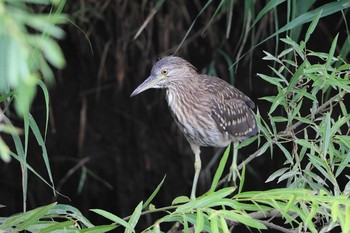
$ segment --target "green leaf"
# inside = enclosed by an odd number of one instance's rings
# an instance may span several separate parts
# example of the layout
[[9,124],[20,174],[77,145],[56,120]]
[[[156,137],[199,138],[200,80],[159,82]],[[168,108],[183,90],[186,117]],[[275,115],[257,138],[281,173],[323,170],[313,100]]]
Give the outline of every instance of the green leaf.
[[337,44],[338,38],[338,34],[337,34],[332,42],[332,44],[330,50],[328,54],[327,59],[325,66],[325,69],[328,70],[333,60],[334,55]]
[[132,225],[131,225],[127,222],[119,217],[111,213],[104,210],[98,209],[90,209],[90,211],[95,212],[95,213],[100,215],[124,227],[132,232],[135,232]]
[[188,203],[180,206],[176,209],[174,213],[181,213],[190,211],[195,209],[202,208],[203,208],[209,205],[214,202],[219,200],[229,195],[234,192],[235,188],[233,187],[226,187],[228,188],[224,188],[215,192],[210,192],[207,194],[198,198],[195,200],[191,201]]
[[116,228],[118,226],[108,225],[98,225],[100,226],[96,226],[83,229],[79,230],[79,233],[100,233],[109,232]]
[[322,14],[323,10],[321,9],[317,15],[315,16],[307,30],[307,32],[305,34],[305,43],[309,41],[311,35],[314,31],[316,27],[318,24],[320,18]]
[[195,233],[201,233],[204,227],[204,217],[203,213],[199,208],[197,211],[196,221],[195,228]]
[[155,205],[153,204],[149,204],[148,210],[149,209],[151,211],[155,211],[156,209]]
[[292,91],[297,94],[298,94],[303,97],[310,99],[310,100],[315,102],[318,103],[318,101],[316,97],[316,96],[313,95],[309,93],[304,89],[297,89]]
[[49,119],[49,95],[48,90],[46,86],[42,80],[40,80],[39,79],[38,84],[41,88],[43,92],[45,101],[46,114],[45,129],[44,141],[46,141],[47,132]]
[[285,102],[285,98],[284,94],[281,89],[278,94],[275,98],[269,110],[269,113],[268,114],[270,115],[275,111],[277,107],[281,105],[284,106]]
[[296,116],[295,118],[296,120],[306,124],[309,125],[315,125],[315,122],[309,119],[304,117],[300,117]]
[[327,164],[325,164],[325,162],[319,158],[313,155],[309,154],[308,155],[308,156],[313,165],[324,177],[325,178],[332,182],[334,182],[333,178],[330,175],[327,171],[327,167],[326,169]]
[[22,81],[17,84],[17,87],[15,97],[15,108],[17,112],[20,116],[22,116],[27,112],[29,112],[30,107],[34,98],[36,91],[36,83],[38,79],[39,78],[35,75],[31,75],[28,79],[28,81],[26,82]]
[[331,208],[331,212],[332,222],[336,222],[339,215],[339,210],[340,210],[338,206],[340,204],[336,201],[335,200],[332,204]]
[[293,50],[297,52],[300,58],[302,58],[304,61],[305,56],[303,51],[300,45],[298,44],[289,37],[287,36],[286,38],[282,38],[281,41],[289,45],[293,48]]
[[74,227],[74,223],[73,220],[70,220],[66,221],[57,223],[52,221],[52,224],[48,227],[46,227],[42,229],[40,229],[40,233],[50,233],[52,232]]
[[294,51],[293,48],[288,48],[284,50],[279,54],[278,53],[278,57],[279,59],[289,54]]
[[336,134],[335,139],[337,139],[341,142],[349,149],[350,149],[350,136],[346,135],[337,135]]
[[[128,222],[131,227],[134,228],[135,228],[136,225],[139,220],[139,219],[141,215],[142,209],[143,205],[142,207],[143,202],[141,201],[135,209]],[[135,232],[130,230],[131,229],[126,228],[124,232],[127,233],[128,233]]]
[[257,220],[253,219],[250,215],[242,213],[242,214],[237,213],[234,211],[221,210],[220,213],[222,215],[227,219],[233,220],[241,223],[247,226],[258,229],[267,229],[267,228],[264,224]]
[[[22,158],[24,157],[21,157],[10,151],[11,156],[21,163],[21,167],[22,166],[26,169],[30,170],[32,172],[47,185],[52,188],[53,188],[43,177],[38,174],[40,173],[38,173]],[[24,193],[23,195],[25,195]]]
[[178,196],[180,197],[176,197],[172,202],[172,205],[175,205],[189,202],[191,200],[186,196]]
[[282,145],[284,144],[279,143],[275,144],[279,147],[278,148],[282,150],[283,154],[286,158],[287,159],[285,163],[287,163],[287,162],[291,164],[295,164],[294,163],[291,153]]
[[[17,20],[22,21],[28,26],[36,30],[42,34],[39,36],[43,36],[46,38],[52,37],[56,39],[61,39],[64,37],[65,33],[63,29],[56,25],[57,24],[62,24],[67,22],[67,16],[63,14],[56,14],[58,15],[50,14],[29,14],[22,10],[22,14],[16,14]],[[25,34],[28,35],[35,35],[33,34]]]
[[238,144],[237,149],[240,149],[245,147],[249,145],[253,142],[258,139],[258,136],[254,136],[252,137],[251,137],[243,141]]
[[270,207],[259,205],[261,206],[254,204],[250,204],[239,202],[238,201],[227,198],[223,198],[223,199],[218,200],[211,203],[207,206],[208,208],[224,206],[227,207],[229,207],[234,210],[256,211],[268,211],[272,209]]
[[311,150],[316,152],[319,153],[320,153],[320,152],[319,148],[314,145],[314,144],[307,140],[303,139],[298,139],[294,141],[296,142],[296,143],[304,147],[311,149]]
[[265,183],[270,182],[274,180],[278,177],[279,177],[284,174],[288,169],[289,171],[289,168],[282,168],[280,169],[279,169],[269,176],[265,182]]
[[[46,206],[37,208],[37,209],[30,211],[31,214],[20,224],[15,228],[16,233],[17,232],[20,232],[25,230],[29,228],[32,224],[36,223],[40,218],[43,218],[46,213],[52,208],[53,208],[56,203],[53,203],[53,204]],[[26,213],[28,213],[27,211]]]
[[28,36],[28,40],[32,45],[34,47],[40,49],[46,59],[55,67],[59,69],[62,69],[65,65],[65,60],[62,51],[57,43],[57,42],[50,38],[41,36]]
[[225,166],[227,162],[228,157],[230,150],[230,144],[226,149],[221,159],[218,167],[215,173],[210,189],[211,192],[213,192],[216,188],[219,181],[222,176]]
[[219,216],[220,224],[221,228],[221,232],[227,233],[231,233],[231,232],[228,227],[225,219],[223,216]]
[[322,154],[325,158],[328,153],[328,150],[330,142],[331,132],[331,119],[330,112],[327,112],[324,119],[324,125],[325,123],[323,134],[324,137],[323,142],[323,154]]
[[78,221],[87,227],[93,227],[94,225],[85,217],[83,215],[78,209],[72,206],[63,204],[57,204],[54,208],[49,211],[46,215],[47,218],[55,218],[58,216],[63,217],[61,216],[65,216],[69,219],[73,219],[76,221]]
[[274,61],[278,63],[281,63],[279,59],[274,56],[270,53],[266,51],[263,51],[263,54],[264,52],[266,56],[263,57],[263,60],[270,60]]
[[306,67],[307,61],[304,61],[298,68],[294,74],[293,75],[287,88],[286,93],[292,92],[290,91],[293,89],[294,89],[298,81],[303,77],[304,69]]
[[[348,55],[350,51],[350,36],[348,33],[346,40],[345,38],[344,43],[341,48],[340,51],[339,57],[345,60]],[[340,65],[342,64],[342,60],[341,59],[336,62],[335,67],[338,67],[339,71],[341,71],[345,68],[346,69],[350,69],[345,67],[349,67],[349,64]]]
[[28,226],[29,226],[34,222],[41,218],[51,209],[57,204],[53,203],[48,205],[31,210],[20,214],[14,215],[8,218],[1,224],[0,225],[0,230],[6,231],[7,229],[11,229],[17,232],[21,231],[26,230]]
[[184,214],[182,215],[183,219],[184,233],[189,233],[188,220],[186,214]]
[[13,91],[10,92],[5,94],[4,94],[0,96],[0,103],[5,101],[7,99],[13,97],[13,96],[15,92]]
[[291,198],[290,197],[286,206],[281,214],[283,215],[281,216],[285,216],[293,205],[295,205],[296,196],[294,195],[292,195]]
[[281,84],[281,82],[282,82],[284,81],[279,78],[272,77],[262,74],[258,73],[257,75],[266,81],[272,84],[272,85],[280,87],[281,89],[283,88]]
[[267,101],[271,103],[274,101],[275,97],[276,96],[265,96],[260,98],[259,99],[259,100],[263,100]]
[[[314,224],[313,224],[312,220],[315,216],[317,213],[318,209],[318,205],[315,200],[314,202],[313,200],[310,211],[305,222],[305,226],[306,224],[310,230],[315,228]],[[316,232],[318,231],[314,231],[312,232]]]
[[238,190],[238,193],[242,192],[243,186],[245,182],[246,167],[244,161],[243,164],[241,176],[241,178]]
[[157,194],[159,191],[165,180],[166,176],[167,175],[165,175],[162,180],[158,185],[155,190],[154,190],[150,196],[143,205],[142,208],[143,209],[148,206]]
[[5,163],[9,163],[11,161],[10,150],[8,146],[6,144],[0,136],[0,157]]
[[295,169],[293,169],[289,171],[280,176],[277,183],[279,183],[284,180],[293,177],[295,178],[296,176],[301,174],[301,172]]
[[47,172],[48,172],[49,178],[53,188],[54,195],[56,195],[56,192],[54,186],[54,182],[52,176],[49,160],[47,151],[45,143],[43,138],[40,132],[39,128],[34,119],[30,114],[29,117],[29,125],[38,143],[41,146],[42,150],[42,156],[44,160]]
[[218,218],[219,217],[215,216],[214,217],[209,220],[211,220],[210,223],[210,227],[212,228],[210,228],[212,233],[219,233],[220,231],[219,232],[218,222]]

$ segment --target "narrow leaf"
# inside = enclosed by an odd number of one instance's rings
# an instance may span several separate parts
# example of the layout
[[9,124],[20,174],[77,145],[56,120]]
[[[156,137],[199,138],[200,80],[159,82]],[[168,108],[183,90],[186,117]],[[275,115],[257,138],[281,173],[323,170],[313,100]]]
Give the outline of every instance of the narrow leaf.
[[228,157],[230,150],[230,144],[226,149],[224,153],[224,154],[221,159],[218,167],[215,173],[210,190],[212,193],[215,190],[219,181],[222,176],[225,166],[227,162]]
[[[142,206],[143,202],[141,201],[135,209],[133,213],[130,218],[128,223],[129,223],[134,229],[136,225],[139,220],[139,219],[141,215],[142,210]],[[124,232],[127,233],[132,233],[133,231],[129,230],[131,229],[126,228]]]

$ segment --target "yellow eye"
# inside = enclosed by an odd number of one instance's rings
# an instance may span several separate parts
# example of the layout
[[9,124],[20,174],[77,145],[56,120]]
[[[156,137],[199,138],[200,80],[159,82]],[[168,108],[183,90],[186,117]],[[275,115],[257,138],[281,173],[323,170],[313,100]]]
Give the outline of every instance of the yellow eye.
[[164,69],[162,70],[161,71],[162,76],[163,75],[167,75],[168,74],[168,70]]

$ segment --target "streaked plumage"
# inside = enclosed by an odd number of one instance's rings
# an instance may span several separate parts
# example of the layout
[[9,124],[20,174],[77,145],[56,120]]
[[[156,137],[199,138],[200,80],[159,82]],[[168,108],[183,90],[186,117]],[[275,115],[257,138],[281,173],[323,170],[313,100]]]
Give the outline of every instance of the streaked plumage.
[[[197,164],[194,184],[196,186],[199,173],[197,171],[200,166],[199,147],[202,146],[225,147],[232,142],[239,142],[257,133],[257,125],[252,110],[255,106],[252,100],[237,89],[226,82],[216,77],[198,74],[194,66],[180,57],[168,56],[160,60],[153,66],[150,77],[139,86],[131,95],[132,96],[150,88],[166,88],[166,98],[172,115],[180,129],[188,140],[195,155]],[[194,199],[195,186],[190,196]]]

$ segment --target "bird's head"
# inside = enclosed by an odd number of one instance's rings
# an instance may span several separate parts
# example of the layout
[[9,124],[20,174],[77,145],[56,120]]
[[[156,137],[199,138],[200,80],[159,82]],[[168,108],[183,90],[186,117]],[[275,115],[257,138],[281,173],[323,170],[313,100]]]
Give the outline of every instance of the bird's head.
[[144,82],[135,89],[131,95],[131,97],[136,95],[148,89],[153,88],[167,88],[172,84],[176,85],[178,83],[183,81],[192,76],[197,74],[196,68],[188,62],[180,57],[172,56],[166,56],[161,59],[156,63],[152,66],[151,74]]

